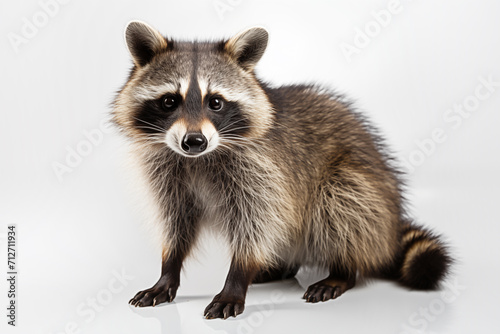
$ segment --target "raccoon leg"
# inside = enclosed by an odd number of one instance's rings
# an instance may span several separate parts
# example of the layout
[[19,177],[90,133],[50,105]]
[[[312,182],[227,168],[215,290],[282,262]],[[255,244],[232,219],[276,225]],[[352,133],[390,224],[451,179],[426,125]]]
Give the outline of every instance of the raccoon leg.
[[194,204],[188,197],[183,197],[176,207],[181,214],[174,219],[176,223],[165,226],[166,231],[165,235],[172,239],[166,242],[164,248],[162,258],[161,276],[155,285],[148,289],[138,292],[128,303],[137,307],[154,306],[164,302],[172,302],[176,295],[180,282],[180,274],[183,260],[189,252],[196,238],[196,224],[201,213]]
[[345,271],[332,270],[328,277],[316,283],[309,286],[302,298],[308,302],[315,303],[321,301],[326,301],[330,299],[335,299],[341,295],[346,291],[351,288],[355,286],[356,274],[351,272]]
[[259,270],[259,271],[251,283],[264,283],[273,281],[289,279],[295,277],[300,267],[300,266],[296,265],[292,267],[283,264],[276,268],[266,268]]
[[157,283],[151,288],[138,292],[128,303],[137,307],[154,306],[164,302],[172,302],[176,295],[176,293],[180,283],[180,273],[182,265],[183,256],[179,255],[166,258],[162,260],[161,276]]
[[231,316],[235,317],[243,312],[247,289],[252,280],[258,272],[258,266],[254,265],[250,265],[245,267],[233,258],[227,278],[224,287],[220,293],[215,296],[210,304],[206,308],[204,312],[205,319],[209,319],[222,318],[226,319]]

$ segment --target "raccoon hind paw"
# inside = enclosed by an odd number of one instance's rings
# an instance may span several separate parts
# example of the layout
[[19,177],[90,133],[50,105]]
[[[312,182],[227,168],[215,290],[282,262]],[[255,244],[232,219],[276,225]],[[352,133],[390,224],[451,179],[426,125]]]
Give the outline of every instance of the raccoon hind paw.
[[331,299],[335,299],[339,297],[346,291],[354,286],[354,281],[350,280],[342,280],[330,278],[327,278],[308,287],[302,298],[306,300],[306,302],[315,303],[322,301],[323,302]]

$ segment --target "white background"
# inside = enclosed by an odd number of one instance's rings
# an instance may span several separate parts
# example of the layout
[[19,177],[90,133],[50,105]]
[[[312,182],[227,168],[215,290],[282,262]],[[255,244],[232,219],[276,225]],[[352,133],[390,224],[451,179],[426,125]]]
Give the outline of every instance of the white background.
[[[401,1],[399,11],[378,31],[372,11],[387,10],[389,1],[259,1],[251,0],[183,1],[73,1],[44,9],[53,15],[48,17],[39,1],[1,1],[0,6],[0,154],[0,276],[1,333],[228,333],[312,332],[387,333],[445,333],[498,332],[500,328],[496,320],[500,296],[497,281],[499,271],[499,159],[500,87],[493,87],[489,97],[480,99],[473,97],[482,78],[500,82],[499,1]],[[446,287],[440,292],[410,292],[389,282],[373,281],[357,287],[337,300],[309,306],[300,299],[307,285],[322,276],[301,271],[297,280],[254,286],[249,289],[245,313],[234,320],[203,320],[202,310],[222,287],[229,263],[222,243],[208,237],[195,260],[187,261],[175,303],[157,308],[133,309],[126,303],[138,291],[151,286],[159,276],[161,252],[142,223],[145,217],[126,175],[124,141],[114,132],[103,133],[99,123],[108,117],[114,94],[125,81],[131,63],[123,39],[123,29],[131,18],[146,21],[170,37],[194,39],[228,37],[249,26],[262,25],[270,31],[270,45],[257,69],[261,78],[276,84],[299,82],[320,82],[349,95],[383,132],[399,161],[414,161],[408,179],[412,213],[419,220],[446,236],[458,261]],[[18,225],[18,327],[6,326],[6,235],[8,223]],[[66,164],[69,152],[87,145],[86,131],[103,137],[87,148],[89,152],[58,180],[53,164]],[[371,28],[369,42],[348,60],[341,50],[342,42],[355,46],[356,31]],[[41,25],[17,47],[9,40],[22,36],[26,21]],[[473,110],[464,118],[447,110],[468,102]],[[429,143],[434,132],[441,132],[439,143]],[[126,275],[120,282],[115,277],[121,271]],[[224,13],[216,8],[226,4]]]

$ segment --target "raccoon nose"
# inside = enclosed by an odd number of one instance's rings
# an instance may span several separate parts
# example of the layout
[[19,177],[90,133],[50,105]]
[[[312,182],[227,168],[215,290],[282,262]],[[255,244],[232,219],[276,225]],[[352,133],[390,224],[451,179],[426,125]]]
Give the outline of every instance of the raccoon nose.
[[183,150],[187,153],[198,153],[202,152],[207,148],[207,144],[208,142],[206,138],[203,134],[199,133],[187,133],[184,137],[181,145]]

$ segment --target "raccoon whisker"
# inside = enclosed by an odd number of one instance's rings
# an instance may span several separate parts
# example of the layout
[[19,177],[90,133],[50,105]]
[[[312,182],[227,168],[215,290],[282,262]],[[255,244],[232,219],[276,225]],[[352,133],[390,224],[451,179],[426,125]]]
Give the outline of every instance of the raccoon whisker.
[[153,129],[160,130],[158,131],[166,132],[166,129],[163,128],[159,126],[148,122],[143,120],[136,117],[132,117],[135,119],[140,122],[147,124],[153,127]]
[[224,143],[220,142],[218,146],[218,148],[221,147],[219,148],[224,148],[230,150],[231,150],[231,147],[227,145],[225,144],[227,143]]
[[150,137],[144,136],[139,136],[138,139],[143,140],[150,142],[160,142],[159,138]]
[[258,125],[245,125],[240,127],[234,128],[230,128],[230,130],[227,126],[220,130],[218,131],[221,133],[227,133],[231,131],[233,131],[237,129],[254,128],[263,128],[262,126]]
[[145,134],[140,134],[139,137],[156,138],[158,138],[159,139],[164,137],[164,134],[152,133],[154,134],[149,134],[143,133]]
[[223,142],[236,144],[240,144],[244,143],[247,144],[256,145],[257,147],[257,143],[253,142],[249,140],[244,140],[240,138],[223,138],[225,139],[220,141]]
[[228,136],[220,136],[221,140],[227,139],[230,140],[237,140],[249,142],[255,143],[254,139],[241,136],[237,135],[230,135]]
[[239,141],[252,142],[252,140],[247,138],[232,136],[221,136],[220,139],[222,142],[223,140],[230,141],[234,140]]
[[166,131],[155,128],[146,126],[138,126],[135,128],[146,129],[157,131],[160,131],[164,133]]
[[255,147],[255,148],[259,148],[260,144],[259,146],[258,143],[255,142],[250,140],[247,140],[239,138],[224,138],[224,140],[220,140],[223,142],[235,144],[240,144],[251,145]]
[[141,143],[146,145],[155,144],[165,144],[165,141],[161,139],[163,138],[153,137],[143,136],[141,136],[137,137],[138,141],[136,142]]
[[260,126],[244,126],[240,127],[228,129],[225,131],[219,131],[220,134],[232,133],[230,132],[238,130],[242,129],[257,128],[263,128]]
[[220,139],[219,145],[224,144],[230,144],[241,147],[252,147],[252,149],[258,152],[264,149],[263,148],[263,147],[257,143],[249,139],[239,138],[230,138],[224,137]]
[[[226,144],[219,144],[217,148],[217,152],[218,150],[219,154],[223,154],[224,156],[228,157],[232,155],[234,155],[234,147],[227,146]],[[224,169],[223,167],[220,169]]]
[[162,141],[162,136],[154,135],[139,135],[138,138],[142,140],[148,141],[150,143],[164,143],[163,139]]
[[240,119],[227,125],[218,131],[222,133],[225,130],[231,126],[239,122],[245,121],[249,121],[247,119],[244,118]]
[[226,137],[233,138],[241,138],[250,140],[251,138],[237,134],[226,132],[224,133],[220,133],[218,134],[222,137],[220,138],[228,138]]
[[165,131],[167,130],[163,128],[158,125],[151,123],[148,122],[142,119],[135,117],[134,118],[134,119],[142,123],[149,125],[154,129],[161,130],[161,131]]

